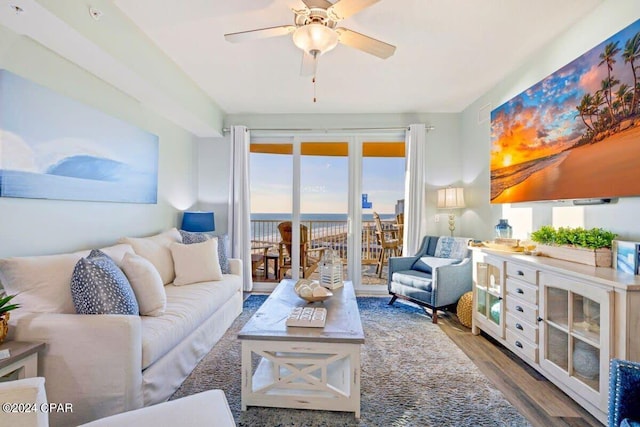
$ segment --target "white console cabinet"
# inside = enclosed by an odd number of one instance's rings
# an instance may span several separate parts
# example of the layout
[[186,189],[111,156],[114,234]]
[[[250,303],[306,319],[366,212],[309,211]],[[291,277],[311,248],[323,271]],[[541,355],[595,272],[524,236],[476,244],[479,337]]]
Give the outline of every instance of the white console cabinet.
[[479,249],[474,249],[474,290],[473,333],[478,334],[483,331],[500,342],[549,379],[602,422],[607,424],[607,410],[609,361],[612,357],[640,362],[640,336],[637,332],[640,326],[640,277],[619,272],[610,268],[600,268],[548,258]]

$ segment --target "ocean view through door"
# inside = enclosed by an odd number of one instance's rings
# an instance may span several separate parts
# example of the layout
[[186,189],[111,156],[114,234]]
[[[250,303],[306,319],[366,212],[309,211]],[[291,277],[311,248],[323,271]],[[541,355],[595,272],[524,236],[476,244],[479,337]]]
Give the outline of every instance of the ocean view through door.
[[[307,277],[313,279],[319,278],[319,261],[332,250],[344,265],[343,278],[353,280],[355,286],[386,285],[386,268],[380,276],[376,270],[380,249],[373,217],[374,209],[381,216],[385,229],[398,235],[397,216],[403,209],[404,185],[404,142],[371,143],[353,138],[307,141],[296,138],[280,138],[280,141],[252,140],[250,161],[251,181],[250,186],[251,196],[252,269],[254,283],[277,283],[283,278]],[[295,240],[291,236],[297,232]]]

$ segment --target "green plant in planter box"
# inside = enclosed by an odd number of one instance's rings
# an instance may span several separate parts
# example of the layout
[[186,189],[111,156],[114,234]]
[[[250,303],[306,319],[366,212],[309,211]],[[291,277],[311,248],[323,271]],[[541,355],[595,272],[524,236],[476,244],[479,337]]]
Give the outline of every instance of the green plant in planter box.
[[556,230],[553,226],[544,226],[531,234],[531,239],[538,243],[548,245],[567,245],[591,249],[606,248],[611,248],[612,242],[618,234],[598,228],[593,228],[588,230],[581,227],[574,228],[568,227],[560,227]]
[[9,296],[0,297],[0,316],[4,315],[3,314],[15,309],[19,308],[21,306],[18,304],[9,304],[9,302],[17,295],[7,295]]

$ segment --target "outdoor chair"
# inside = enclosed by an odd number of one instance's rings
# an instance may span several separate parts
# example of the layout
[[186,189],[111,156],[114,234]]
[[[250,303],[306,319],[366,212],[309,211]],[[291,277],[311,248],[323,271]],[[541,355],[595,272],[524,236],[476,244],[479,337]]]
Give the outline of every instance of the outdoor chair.
[[[399,298],[418,304],[432,317],[432,322],[437,324],[437,311],[447,308],[454,308],[461,296],[472,289],[472,267],[471,252],[467,246],[469,239],[449,237],[425,236],[416,255],[409,257],[393,257],[389,259],[388,290],[392,298],[389,303],[390,306]],[[431,309],[431,313],[427,312],[426,308]]]
[[382,277],[383,267],[390,256],[399,256],[401,253],[400,247],[401,248],[399,239],[397,237],[397,230],[389,229],[384,229],[378,213],[373,212],[373,217],[375,221],[377,239],[380,249],[377,260],[376,272],[379,278]]
[[[309,231],[307,226],[300,224],[300,265],[302,278],[309,278],[317,268],[325,251],[325,247],[311,248],[311,241]],[[291,221],[284,221],[277,226],[280,233],[281,239],[279,243],[279,259],[278,263],[279,275],[279,280],[283,279],[287,271],[292,268],[291,258],[292,256],[292,225]]]

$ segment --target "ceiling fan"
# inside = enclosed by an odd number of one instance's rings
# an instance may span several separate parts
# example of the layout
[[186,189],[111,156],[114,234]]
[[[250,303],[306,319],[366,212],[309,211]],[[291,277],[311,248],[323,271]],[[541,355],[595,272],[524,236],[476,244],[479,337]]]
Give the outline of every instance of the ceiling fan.
[[225,34],[225,39],[230,42],[241,42],[258,39],[292,34],[292,38],[295,45],[304,51],[301,70],[301,75],[315,75],[318,57],[336,47],[339,42],[383,59],[390,57],[395,51],[396,47],[392,45],[345,28],[337,26],[340,21],[378,2],[380,0],[342,0],[332,3],[327,0],[302,0],[306,7],[300,10],[294,10],[294,25],[285,25],[240,32]]

